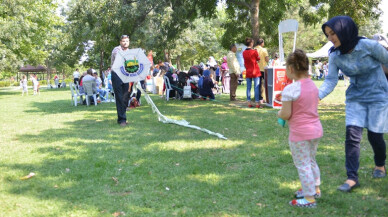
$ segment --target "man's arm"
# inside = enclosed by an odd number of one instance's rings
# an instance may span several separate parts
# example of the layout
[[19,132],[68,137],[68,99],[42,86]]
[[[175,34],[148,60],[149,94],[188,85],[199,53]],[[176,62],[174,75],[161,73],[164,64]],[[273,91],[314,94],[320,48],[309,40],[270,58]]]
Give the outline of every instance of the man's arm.
[[111,66],[113,66],[115,59],[116,56],[118,51],[118,47],[117,47],[113,49],[111,56]]

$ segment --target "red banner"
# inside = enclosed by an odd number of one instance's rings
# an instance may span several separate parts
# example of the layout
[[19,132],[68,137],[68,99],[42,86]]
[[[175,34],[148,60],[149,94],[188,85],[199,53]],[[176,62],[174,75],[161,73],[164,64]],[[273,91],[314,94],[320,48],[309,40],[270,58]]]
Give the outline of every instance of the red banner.
[[273,107],[281,107],[282,105],[282,101],[281,103],[282,96],[281,94],[284,88],[289,84],[293,83],[293,80],[289,79],[286,74],[286,69],[282,68],[274,68],[274,92],[273,97],[274,95],[273,103]]

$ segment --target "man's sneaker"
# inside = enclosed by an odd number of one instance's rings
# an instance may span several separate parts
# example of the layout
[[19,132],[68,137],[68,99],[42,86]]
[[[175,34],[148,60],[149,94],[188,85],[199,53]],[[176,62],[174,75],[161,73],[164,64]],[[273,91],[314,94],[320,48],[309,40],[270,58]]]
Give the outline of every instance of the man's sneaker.
[[[295,197],[298,199],[304,198],[303,191],[304,190],[300,189],[299,190],[295,192]],[[314,198],[320,198],[321,196],[321,192],[317,192],[314,196]]]
[[314,208],[316,208],[317,204],[316,201],[311,202],[307,201],[304,197],[303,199],[298,199],[290,201],[289,204],[292,206],[297,207]]

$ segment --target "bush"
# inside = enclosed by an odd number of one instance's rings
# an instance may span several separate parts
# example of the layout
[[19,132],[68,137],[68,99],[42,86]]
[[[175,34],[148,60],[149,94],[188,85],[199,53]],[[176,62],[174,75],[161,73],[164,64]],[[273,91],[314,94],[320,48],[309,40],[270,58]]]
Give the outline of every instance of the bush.
[[19,82],[13,81],[0,81],[0,87],[4,87],[15,86],[19,86],[20,84]]
[[6,87],[6,82],[4,81],[0,81],[0,87]]
[[[5,81],[0,81],[0,87],[19,86],[20,86],[20,83],[17,81],[3,80]],[[46,86],[47,84],[47,80],[40,80],[39,83],[42,87],[43,85]],[[64,80],[67,85],[70,83],[74,82],[73,81],[72,79],[66,79]],[[30,80],[28,80],[27,85],[29,86],[33,86],[32,81]],[[50,84],[54,85],[55,83],[53,79],[49,80]]]

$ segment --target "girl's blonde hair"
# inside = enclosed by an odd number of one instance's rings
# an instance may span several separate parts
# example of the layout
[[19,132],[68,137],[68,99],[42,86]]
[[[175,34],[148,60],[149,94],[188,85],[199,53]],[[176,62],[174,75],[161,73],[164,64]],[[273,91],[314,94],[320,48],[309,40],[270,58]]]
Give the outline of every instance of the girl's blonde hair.
[[289,55],[286,61],[286,66],[289,67],[289,66],[293,68],[295,71],[297,75],[305,74],[309,69],[309,60],[305,52],[304,51],[300,49],[296,49],[294,52]]

